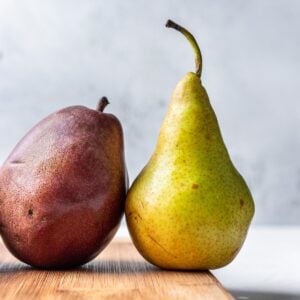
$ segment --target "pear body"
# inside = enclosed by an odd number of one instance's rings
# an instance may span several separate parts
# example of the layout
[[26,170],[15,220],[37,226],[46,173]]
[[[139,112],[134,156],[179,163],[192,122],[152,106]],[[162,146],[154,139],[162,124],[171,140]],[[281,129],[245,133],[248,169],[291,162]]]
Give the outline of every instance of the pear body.
[[61,268],[77,266],[87,262],[92,259],[105,247],[115,234],[124,211],[124,206],[127,187],[127,176],[124,158],[123,139],[122,127],[117,118],[112,115],[93,110],[80,106],[73,106],[61,110],[48,116],[34,127],[19,143],[5,162],[0,171],[0,203],[1,207],[0,228],[3,240],[12,254],[22,261],[35,267],[48,268]]
[[160,267],[168,269],[201,270],[219,268],[231,262],[241,248],[254,212],[254,204],[249,190],[245,182],[233,165],[223,141],[215,114],[210,104],[207,94],[198,77],[193,73],[188,73],[177,85],[173,94],[169,109],[161,128],[156,148],[150,160],[134,182],[127,195],[125,213],[130,234],[135,245],[141,254],[150,262]]

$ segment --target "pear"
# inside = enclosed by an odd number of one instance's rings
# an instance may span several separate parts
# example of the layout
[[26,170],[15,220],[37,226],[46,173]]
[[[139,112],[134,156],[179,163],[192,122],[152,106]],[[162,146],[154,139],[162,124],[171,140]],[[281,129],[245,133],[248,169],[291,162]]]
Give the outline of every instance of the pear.
[[30,265],[41,268],[64,268],[77,266],[88,262],[100,253],[113,237],[118,228],[123,214],[128,183],[124,155],[123,134],[121,124],[114,115],[102,112],[109,101],[104,97],[100,102],[96,111],[82,106],[74,106],[65,108],[48,116],[34,127],[19,143],[10,155],[0,170],[0,231],[4,242],[13,255],[22,261]]
[[128,193],[125,205],[126,220],[132,240],[141,255],[152,264],[165,269],[194,270],[202,270],[220,268],[231,262],[240,250],[246,236],[254,211],[254,203],[250,192],[245,182],[232,163],[223,141],[218,123],[205,89],[200,80],[202,64],[201,54],[197,43],[192,35],[184,28],[169,20],[166,25],[179,31],[186,37],[193,47],[196,58],[196,73],[190,72],[177,84],[171,100],[167,114],[161,127],[156,148],[150,160],[135,180]]

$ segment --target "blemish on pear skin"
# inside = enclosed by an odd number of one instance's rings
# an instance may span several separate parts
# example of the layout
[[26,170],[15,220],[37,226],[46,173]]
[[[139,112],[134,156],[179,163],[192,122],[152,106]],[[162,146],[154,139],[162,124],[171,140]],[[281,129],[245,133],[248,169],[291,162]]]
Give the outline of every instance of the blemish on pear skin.
[[198,189],[199,187],[199,185],[194,183],[192,186],[192,189]]
[[149,234],[147,234],[150,239],[155,243],[164,251],[170,256],[176,259],[177,259],[177,257],[168,251],[155,239],[148,233]]
[[14,160],[9,163],[11,164],[15,164],[16,165],[25,163],[23,161],[19,160]]
[[31,217],[32,217],[33,213],[33,209],[31,207],[28,211],[28,216]]
[[127,215],[130,216],[135,215],[133,216],[134,220],[138,222],[138,221],[142,220],[142,218],[139,213],[135,212],[131,212]]
[[230,254],[231,256],[235,256],[239,250],[239,247],[235,248]]
[[242,199],[240,199],[240,207],[242,208],[244,205],[244,200]]
[[17,244],[18,242],[18,245],[21,241],[21,239],[19,235],[15,234],[14,237],[14,238]]

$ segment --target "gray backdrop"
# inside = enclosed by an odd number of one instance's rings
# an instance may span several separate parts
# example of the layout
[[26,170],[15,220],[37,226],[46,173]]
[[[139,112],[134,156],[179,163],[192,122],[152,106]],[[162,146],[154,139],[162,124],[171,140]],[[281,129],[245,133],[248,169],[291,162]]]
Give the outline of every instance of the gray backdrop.
[[53,0],[49,1],[27,0],[0,0],[0,158],[1,164],[19,139],[39,120],[54,111],[66,106],[78,104],[94,107],[99,97],[105,94],[112,103],[106,110],[117,115],[123,123],[126,141],[126,156],[131,181],[147,161],[155,145],[159,128],[167,108],[169,98],[176,83],[186,72],[194,69],[192,49],[180,34],[163,26],[169,17],[189,28],[199,40],[204,59],[203,80],[218,117],[225,141],[234,162],[249,184],[256,202],[255,224],[300,224],[300,101],[299,97],[300,1],[295,0],[219,1],[179,1],[139,1]]

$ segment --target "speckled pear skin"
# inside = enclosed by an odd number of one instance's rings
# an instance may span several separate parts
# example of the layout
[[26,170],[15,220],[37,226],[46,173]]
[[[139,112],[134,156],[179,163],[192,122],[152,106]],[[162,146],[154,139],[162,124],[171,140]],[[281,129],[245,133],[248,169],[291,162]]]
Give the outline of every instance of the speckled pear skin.
[[99,254],[112,238],[117,230],[124,211],[125,198],[128,184],[124,156],[123,134],[121,125],[116,116],[80,106],[73,106],[61,110],[47,117],[35,126],[19,143],[5,162],[0,171],[0,203],[1,207],[0,228],[3,240],[12,254],[22,261],[30,265],[41,268],[64,268],[77,266],[86,263]]
[[232,261],[239,251],[245,239],[249,225],[254,213],[254,205],[252,197],[246,183],[233,165],[223,141],[215,114],[212,108],[205,90],[196,74],[188,73],[176,86],[167,114],[161,128],[156,148],[150,160],[134,182],[127,195],[125,213],[130,234],[135,245],[143,257],[153,264],[165,269],[198,270],[215,269],[226,265]]

